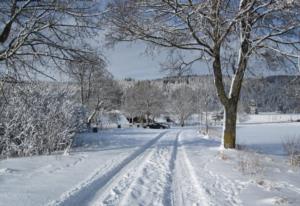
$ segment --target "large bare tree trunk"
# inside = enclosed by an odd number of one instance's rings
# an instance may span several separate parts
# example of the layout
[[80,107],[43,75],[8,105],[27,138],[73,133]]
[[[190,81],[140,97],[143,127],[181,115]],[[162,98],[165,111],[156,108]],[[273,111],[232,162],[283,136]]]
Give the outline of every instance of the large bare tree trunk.
[[225,91],[222,75],[220,56],[220,51],[218,47],[215,51],[215,58],[213,63],[214,79],[214,83],[216,87],[218,96],[221,102],[224,107],[224,114],[223,137],[222,139],[224,148],[235,148],[236,134],[237,107],[240,93],[241,87],[246,66],[246,59],[244,58],[240,60],[240,64],[238,66],[238,70],[235,75],[234,80],[233,78],[231,88],[228,96]]
[[[224,148],[235,148],[236,138],[236,127],[237,111],[237,107],[239,100],[242,84],[245,72],[247,67],[250,47],[251,43],[250,42],[251,23],[249,17],[246,16],[240,20],[240,36],[241,44],[239,52],[238,62],[237,66],[233,65],[235,68],[230,90],[228,96],[226,93],[223,81],[222,67],[221,60],[221,49],[220,44],[216,44],[213,49],[214,59],[213,64],[214,80],[217,91],[218,96],[220,100],[224,107],[224,117],[223,140],[222,138]],[[240,10],[245,9],[248,5],[249,1],[245,0],[240,3]],[[215,30],[214,36],[219,40],[219,32]],[[219,14],[215,13],[217,19]],[[216,6],[218,5],[218,1],[216,1]],[[215,10],[218,11],[217,7]],[[219,27],[215,26],[216,29]]]
[[235,148],[236,138],[236,128],[237,110],[237,102],[233,101],[228,101],[230,102],[228,105],[224,106],[224,116],[223,135],[223,140],[222,138],[224,148]]
[[220,101],[224,107],[224,119],[223,132],[223,136],[222,141],[224,148],[235,148],[236,130],[236,119],[237,113],[236,115],[237,107],[236,109],[237,102],[235,105],[235,101],[232,101],[226,94],[224,86],[222,72],[221,68],[220,51],[220,47],[216,46],[214,50],[215,57],[214,59],[213,66],[214,78],[214,82],[217,92],[218,98],[219,96]]

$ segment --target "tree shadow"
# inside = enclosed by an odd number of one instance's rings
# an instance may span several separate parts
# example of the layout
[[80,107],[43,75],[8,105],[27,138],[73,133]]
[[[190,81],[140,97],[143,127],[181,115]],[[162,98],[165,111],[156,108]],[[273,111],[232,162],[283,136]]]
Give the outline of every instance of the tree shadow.
[[251,143],[253,144],[239,144],[239,146],[237,147],[243,148],[240,150],[244,150],[244,149],[254,151],[260,154],[270,155],[283,156],[287,156],[287,153],[285,152],[283,147],[282,144],[278,143],[270,144],[265,143],[261,144],[255,144]]

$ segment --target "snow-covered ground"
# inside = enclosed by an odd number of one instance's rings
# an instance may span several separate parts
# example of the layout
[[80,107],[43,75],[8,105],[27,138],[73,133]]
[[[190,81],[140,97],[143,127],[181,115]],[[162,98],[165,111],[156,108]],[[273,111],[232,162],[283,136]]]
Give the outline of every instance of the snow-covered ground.
[[253,123],[255,124],[260,123],[272,123],[276,122],[278,123],[283,122],[287,122],[300,121],[300,114],[290,114],[272,113],[261,113],[257,114],[241,115],[240,115],[239,119],[240,123],[248,123],[246,124]]
[[220,139],[205,137],[198,133],[196,128],[177,128],[166,130],[136,129],[117,129],[82,135],[75,142],[76,147],[71,152],[69,156],[57,155],[10,159],[0,161],[0,206],[15,205],[29,206],[38,205],[140,205],[176,205],[180,206],[195,205],[299,205],[300,199],[300,169],[290,167],[280,147],[282,136],[300,134],[300,123],[274,124],[242,125],[238,127],[238,143],[247,145],[250,149],[260,144],[259,153],[248,151],[220,150]]
[[282,147],[282,142],[289,138],[293,138],[298,136],[300,139],[300,123],[266,123],[264,124],[253,124],[245,125],[241,124],[237,126],[237,137],[238,135],[237,143],[242,145],[246,145],[258,151],[265,153],[279,155],[285,154]]

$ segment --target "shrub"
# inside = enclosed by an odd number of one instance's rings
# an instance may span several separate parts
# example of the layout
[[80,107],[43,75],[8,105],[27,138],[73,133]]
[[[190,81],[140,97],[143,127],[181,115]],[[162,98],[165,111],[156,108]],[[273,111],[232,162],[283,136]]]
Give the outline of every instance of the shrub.
[[3,133],[0,137],[0,156],[4,157],[19,156],[28,156],[42,154],[49,154],[54,151],[66,149],[71,143],[73,136],[83,124],[84,120],[84,111],[82,107],[71,100],[72,94],[70,90],[54,86],[44,85],[19,85],[19,87],[15,88],[1,117],[0,121],[3,127]]
[[283,138],[282,143],[283,148],[289,157],[289,161],[290,165],[295,166],[300,166],[300,138],[299,136],[295,136],[293,137],[289,137]]
[[244,148],[243,151],[239,151],[238,162],[238,170],[244,174],[244,175],[257,176],[262,175],[264,171],[264,168],[261,162],[258,154],[254,151],[249,150],[246,148]]

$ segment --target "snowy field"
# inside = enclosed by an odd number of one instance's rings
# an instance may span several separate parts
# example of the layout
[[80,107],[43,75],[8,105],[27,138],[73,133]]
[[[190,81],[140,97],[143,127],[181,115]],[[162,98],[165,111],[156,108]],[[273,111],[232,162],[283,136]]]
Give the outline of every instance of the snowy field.
[[[10,159],[0,161],[0,206],[67,205],[71,206],[76,205],[171,205],[181,206],[198,205],[229,205],[293,205],[298,206],[300,201],[300,169],[289,166],[287,159],[281,147],[282,138],[291,135],[300,135],[300,123],[240,125],[238,129],[238,143],[250,147],[249,151],[220,150],[220,141],[216,138],[210,138],[200,135],[195,128],[160,130],[142,129],[117,129],[82,135],[78,137],[69,156],[57,155]],[[253,152],[252,149],[257,149],[259,153]]]
[[267,123],[265,124],[255,124],[245,125],[241,124],[237,126],[237,134],[238,138],[237,143],[242,145],[246,145],[258,151],[270,154],[280,155],[284,154],[282,146],[282,142],[289,138],[293,138],[296,136],[300,136],[300,123]]
[[290,114],[272,113],[261,113],[257,114],[253,114],[241,116],[239,119],[240,121],[240,123],[248,123],[246,124],[254,123],[252,124],[261,123],[272,123],[276,122],[278,123],[283,122],[287,122],[300,121],[300,114]]

